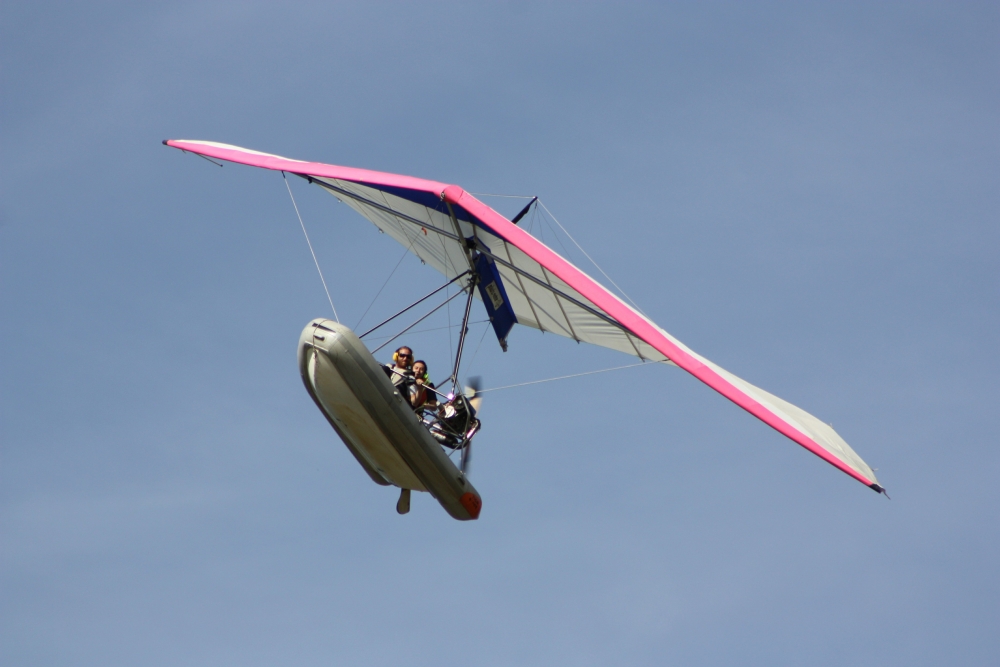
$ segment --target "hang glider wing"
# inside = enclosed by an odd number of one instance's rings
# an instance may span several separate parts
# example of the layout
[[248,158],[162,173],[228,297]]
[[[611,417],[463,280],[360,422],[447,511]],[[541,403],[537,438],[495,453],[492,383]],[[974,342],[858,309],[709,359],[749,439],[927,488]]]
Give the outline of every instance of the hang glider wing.
[[506,337],[515,323],[624,352],[638,358],[677,365],[770,426],[849,475],[877,491],[884,492],[871,469],[833,429],[809,413],[729,373],[694,352],[538,240],[456,185],[375,171],[293,160],[229,145],[204,141],[170,140],[164,144],[208,157],[294,174],[321,186],[450,279],[471,268],[479,275],[479,292],[501,344],[506,348]]

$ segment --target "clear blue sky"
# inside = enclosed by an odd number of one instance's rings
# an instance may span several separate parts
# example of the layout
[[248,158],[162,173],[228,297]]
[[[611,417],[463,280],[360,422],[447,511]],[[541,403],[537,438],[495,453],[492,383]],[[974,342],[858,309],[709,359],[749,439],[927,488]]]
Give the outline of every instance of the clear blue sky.
[[[808,4],[346,3],[7,3],[0,10],[0,659],[3,665],[881,665],[1000,664],[999,376],[1000,12],[993,3]],[[222,141],[297,158],[404,173],[459,184],[473,192],[538,195],[609,274],[664,328],[719,365],[829,421],[877,471],[893,500],[879,496],[782,437],[675,368],[640,368],[489,395],[472,475],[485,503],[478,523],[456,523],[424,494],[405,518],[394,513],[395,493],[369,482],[306,395],[294,364],[298,331],[329,308],[280,176],[234,165],[221,168],[159,144],[165,137]],[[298,181],[293,186],[341,317],[353,326],[400,258],[402,249],[331,197]],[[622,355],[517,328],[504,355],[488,334],[469,370],[493,386],[628,363]],[[431,270],[405,258],[366,322],[439,283]],[[446,330],[410,341],[442,376],[448,361]]]

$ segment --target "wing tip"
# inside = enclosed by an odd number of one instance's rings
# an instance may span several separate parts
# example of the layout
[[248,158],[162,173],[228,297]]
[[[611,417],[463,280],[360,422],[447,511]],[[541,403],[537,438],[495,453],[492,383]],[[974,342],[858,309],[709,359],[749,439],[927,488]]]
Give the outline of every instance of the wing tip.
[[869,485],[869,487],[878,493],[884,495],[888,499],[890,498],[885,488],[880,485],[875,483]]

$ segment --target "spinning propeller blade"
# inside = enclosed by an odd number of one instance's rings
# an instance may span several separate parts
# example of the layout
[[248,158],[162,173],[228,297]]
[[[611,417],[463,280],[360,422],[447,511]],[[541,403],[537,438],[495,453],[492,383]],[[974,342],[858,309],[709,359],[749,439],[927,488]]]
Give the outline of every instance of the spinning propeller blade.
[[460,468],[461,472],[467,475],[469,474],[471,461],[471,442],[466,444],[462,450],[460,462]]
[[482,385],[480,376],[469,377],[465,389],[465,393],[473,410],[478,412],[482,403],[483,397],[478,393]]
[[[482,404],[483,397],[478,393],[482,385],[480,375],[468,378],[465,386],[464,391],[470,405],[474,412],[478,412]],[[465,474],[469,473],[471,462],[471,441],[468,441],[462,451],[460,463],[460,470]]]

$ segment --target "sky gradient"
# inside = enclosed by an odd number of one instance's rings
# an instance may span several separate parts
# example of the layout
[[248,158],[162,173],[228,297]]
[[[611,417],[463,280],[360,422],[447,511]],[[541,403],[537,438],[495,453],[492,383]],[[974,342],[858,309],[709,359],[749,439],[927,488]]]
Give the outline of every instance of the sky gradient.
[[[999,448],[1000,236],[1000,11],[991,3],[785,4],[342,3],[36,3],[6,3],[0,11],[0,661],[10,665],[553,665],[931,665],[1000,663],[1000,454]],[[700,354],[829,422],[876,471],[893,500],[877,495],[762,424],[676,368],[640,368],[488,394],[471,475],[485,502],[479,522],[454,522],[427,495],[415,494],[410,515],[395,514],[396,493],[371,483],[309,399],[294,361],[301,327],[331,312],[280,174],[233,165],[222,168],[161,145],[166,138],[222,141],[293,158],[381,170],[459,184],[470,192],[535,195],[653,320]],[[437,275],[332,197],[299,181],[291,185],[342,321],[354,327],[388,276],[393,275],[363,322],[370,325],[441,283]],[[626,356],[516,327],[505,355],[478,322],[468,371],[497,386],[630,363]],[[448,374],[448,329],[407,338],[437,378]],[[529,230],[588,272],[587,260],[540,218]],[[482,197],[502,213],[515,214],[519,200]]]

